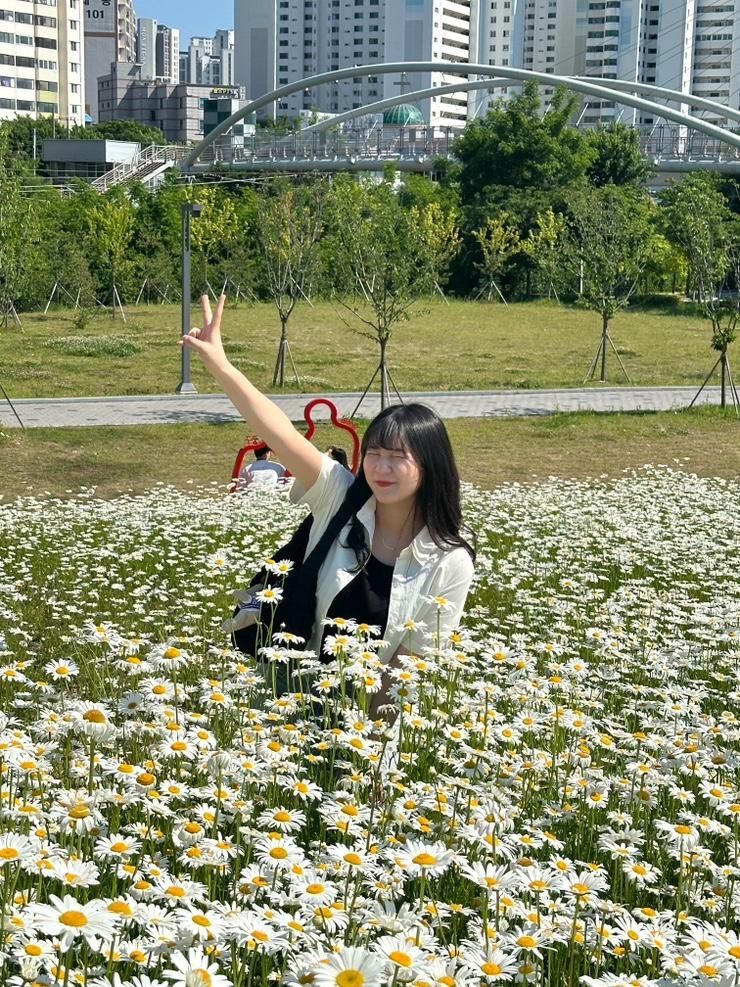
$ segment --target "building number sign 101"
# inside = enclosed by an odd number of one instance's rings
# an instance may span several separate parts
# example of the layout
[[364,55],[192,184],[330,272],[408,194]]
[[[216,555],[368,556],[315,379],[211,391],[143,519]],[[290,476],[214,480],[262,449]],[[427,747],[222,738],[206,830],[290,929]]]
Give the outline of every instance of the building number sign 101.
[[113,0],[84,0],[85,13],[87,22],[88,30],[107,32],[114,32],[115,28],[115,10]]

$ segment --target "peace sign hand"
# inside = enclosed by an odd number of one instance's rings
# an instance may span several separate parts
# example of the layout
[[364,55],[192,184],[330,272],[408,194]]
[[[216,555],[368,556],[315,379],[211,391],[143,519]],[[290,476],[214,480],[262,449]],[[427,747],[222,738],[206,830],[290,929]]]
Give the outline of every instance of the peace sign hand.
[[180,344],[197,352],[208,370],[213,374],[229,364],[222,343],[220,327],[226,297],[223,293],[218,301],[215,313],[212,313],[210,300],[207,294],[203,294],[200,298],[204,324],[202,328],[192,328],[188,334],[181,337]]

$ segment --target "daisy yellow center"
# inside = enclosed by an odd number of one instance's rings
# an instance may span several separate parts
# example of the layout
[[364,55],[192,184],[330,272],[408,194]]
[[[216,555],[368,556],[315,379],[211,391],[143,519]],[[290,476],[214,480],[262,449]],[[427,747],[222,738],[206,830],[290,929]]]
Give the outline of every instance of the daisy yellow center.
[[283,847],[276,847],[270,850],[270,856],[276,859],[285,859],[288,855],[288,851]]
[[115,853],[125,853],[128,849],[128,844],[122,841],[117,841],[111,845],[111,851]]
[[412,966],[412,959],[406,952],[395,950],[388,953],[388,959],[392,962],[401,967],[408,968]]
[[19,851],[13,847],[4,847],[0,849],[0,860],[9,861],[18,859],[20,855]]
[[581,896],[589,893],[589,887],[585,884],[579,882],[572,885],[572,889],[575,894]]
[[364,987],[365,978],[359,970],[353,969],[347,969],[338,973],[335,979],[336,987]]
[[102,724],[107,722],[107,717],[100,709],[92,709],[87,711],[83,715],[83,719],[88,722],[96,724]]
[[155,695],[164,695],[167,691],[167,687],[162,684],[157,684],[152,689],[152,693]]
[[349,816],[354,817],[358,815],[359,811],[357,807],[353,805],[344,805],[341,811],[345,814]]
[[186,896],[185,890],[180,886],[170,886],[164,893],[172,897],[178,898],[182,898]]
[[313,883],[306,886],[307,893],[312,894],[322,894],[325,890],[325,885],[318,883]]
[[729,948],[728,952],[730,956],[734,959],[740,959],[740,945],[734,945]]
[[423,852],[418,854],[413,858],[412,862],[417,865],[422,867],[431,866],[437,863],[437,859],[435,856],[428,853]]
[[188,987],[211,987],[214,981],[212,975],[204,968],[200,968],[198,969],[192,969],[187,977],[185,982]]
[[634,873],[640,876],[644,876],[648,873],[647,869],[644,865],[640,864],[635,864],[632,869]]
[[210,927],[212,923],[206,916],[195,914],[192,920],[195,925],[206,928]]
[[360,866],[362,863],[362,859],[357,853],[349,852],[343,856],[343,860],[347,863],[354,866]]
[[90,810],[88,806],[82,803],[76,803],[71,809],[69,813],[70,818],[78,820],[86,818],[90,815]]
[[147,959],[147,954],[143,951],[138,949],[134,949],[129,953],[129,957],[133,962],[141,964],[145,963]]
[[517,945],[525,949],[531,949],[537,947],[537,941],[534,937],[527,935],[521,935],[517,940]]
[[153,785],[156,779],[154,775],[149,772],[143,772],[137,777],[137,781],[139,784],[144,786]]
[[202,832],[202,826],[196,822],[191,822],[185,823],[184,830],[189,834],[196,834]]
[[38,944],[34,943],[28,943],[25,947],[26,954],[32,957],[38,957],[43,955],[43,950]]
[[539,892],[547,889],[548,885],[546,881],[540,880],[534,880],[530,883],[530,887],[534,892]]
[[676,833],[680,835],[691,835],[692,831],[691,827],[683,824],[677,824],[675,828]]
[[269,935],[263,930],[258,930],[252,931],[252,937],[256,942],[264,943],[269,941]]
[[496,963],[490,962],[483,963],[481,968],[482,972],[488,976],[498,976],[502,971],[502,967]]
[[174,659],[180,657],[182,653],[181,650],[175,647],[168,647],[164,653],[164,657],[168,659]]
[[274,814],[274,817],[273,817],[276,822],[285,823],[290,822],[292,817],[290,812],[284,811],[279,811]]
[[111,913],[121,915],[126,917],[130,917],[133,915],[133,911],[130,905],[126,902],[118,901],[114,901],[109,904],[108,909]]
[[59,917],[60,924],[73,928],[82,928],[88,924],[88,919],[83,911],[69,910],[62,913]]
[[704,964],[698,968],[698,972],[703,975],[707,977],[716,977],[718,973],[718,968],[710,964]]
[[174,741],[171,746],[171,749],[176,752],[182,752],[187,750],[187,743],[183,741]]

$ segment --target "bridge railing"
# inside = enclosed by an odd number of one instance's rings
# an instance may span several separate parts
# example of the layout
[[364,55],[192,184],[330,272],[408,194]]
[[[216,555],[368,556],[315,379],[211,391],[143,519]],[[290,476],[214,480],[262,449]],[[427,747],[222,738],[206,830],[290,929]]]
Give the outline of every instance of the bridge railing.
[[[262,161],[287,162],[291,161],[380,160],[426,159],[452,156],[454,142],[461,132],[458,128],[440,127],[400,127],[310,131],[285,134],[261,133],[245,138],[243,143],[237,143],[231,135],[223,136],[205,150],[201,159],[205,163],[237,164],[241,162]],[[641,149],[649,156],[658,159],[740,160],[740,150],[707,135],[676,124],[658,124],[639,128]]]
[[236,144],[231,136],[219,139],[203,153],[202,160],[229,163],[254,160],[325,160],[333,158],[392,159],[402,158],[448,156],[459,131],[452,128],[426,127],[394,127],[362,130],[302,132],[280,135],[260,134],[245,138],[243,144]]

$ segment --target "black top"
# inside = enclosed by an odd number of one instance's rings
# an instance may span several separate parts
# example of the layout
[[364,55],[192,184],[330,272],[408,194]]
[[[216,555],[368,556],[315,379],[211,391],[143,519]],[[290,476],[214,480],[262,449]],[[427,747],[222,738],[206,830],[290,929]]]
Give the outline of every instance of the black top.
[[[359,623],[364,623],[380,626],[381,638],[385,632],[387,622],[394,566],[382,563],[371,554],[364,568],[337,594],[327,611],[327,618],[342,617],[355,620]],[[326,627],[322,639],[322,647],[327,634],[332,635],[336,633],[336,628]]]

